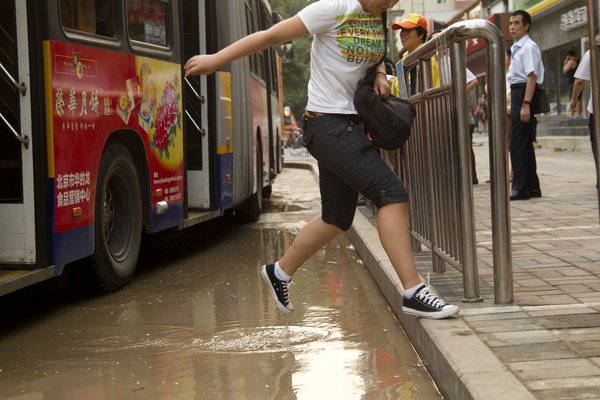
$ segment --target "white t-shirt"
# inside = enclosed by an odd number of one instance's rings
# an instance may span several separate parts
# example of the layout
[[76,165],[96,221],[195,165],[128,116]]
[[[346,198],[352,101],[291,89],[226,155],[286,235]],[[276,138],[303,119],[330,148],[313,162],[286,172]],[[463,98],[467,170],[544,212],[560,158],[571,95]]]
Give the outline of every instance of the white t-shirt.
[[[576,78],[584,80],[589,81],[591,80],[590,57],[589,49],[583,56],[578,66],[574,76]],[[588,103],[587,110],[589,113],[593,113],[593,100],[591,95]]]
[[369,67],[382,61],[385,51],[385,41],[381,16],[368,13],[363,10],[358,0],[322,0],[311,4],[297,14],[313,37],[310,66],[310,79],[308,85],[308,101],[306,109],[310,111],[329,113],[356,114],[353,99],[359,80],[363,78]]

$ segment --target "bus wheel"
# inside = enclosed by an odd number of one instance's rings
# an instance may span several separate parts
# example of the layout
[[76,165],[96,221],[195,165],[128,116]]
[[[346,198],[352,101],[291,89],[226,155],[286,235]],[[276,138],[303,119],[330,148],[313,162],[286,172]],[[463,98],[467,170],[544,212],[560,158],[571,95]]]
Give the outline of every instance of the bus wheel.
[[262,152],[260,148],[258,150],[256,167],[257,185],[257,192],[253,194],[250,198],[246,200],[238,210],[238,215],[241,220],[245,222],[254,222],[258,220],[262,211],[263,190],[262,189],[262,176],[263,172],[262,167]]
[[266,199],[270,198],[270,197],[272,193],[272,184],[270,184],[262,189],[262,197]]
[[118,143],[110,143],[104,152],[99,170],[96,194],[94,233],[95,239],[95,252],[92,258],[92,268],[100,290],[105,291],[111,291],[121,288],[131,280],[136,268],[141,244],[142,230],[142,219],[141,196],[138,174],[129,152],[126,147]]

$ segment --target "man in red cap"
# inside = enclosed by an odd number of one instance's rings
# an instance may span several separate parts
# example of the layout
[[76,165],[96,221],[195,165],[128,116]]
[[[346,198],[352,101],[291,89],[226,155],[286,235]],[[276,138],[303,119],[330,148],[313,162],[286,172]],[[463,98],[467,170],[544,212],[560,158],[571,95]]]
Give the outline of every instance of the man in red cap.
[[396,30],[404,28],[407,29],[414,29],[418,27],[422,27],[426,34],[428,24],[426,18],[419,14],[414,13],[410,13],[407,17],[400,22],[394,22],[391,26],[392,30]]

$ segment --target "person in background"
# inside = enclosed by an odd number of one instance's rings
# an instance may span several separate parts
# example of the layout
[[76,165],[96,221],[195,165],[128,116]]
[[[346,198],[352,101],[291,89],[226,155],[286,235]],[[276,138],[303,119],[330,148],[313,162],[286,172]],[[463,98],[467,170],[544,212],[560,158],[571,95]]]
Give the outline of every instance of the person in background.
[[459,312],[458,306],[446,303],[421,281],[413,257],[408,219],[408,196],[403,184],[382,158],[365,133],[364,127],[357,115],[353,100],[357,85],[372,65],[378,66],[373,88],[382,98],[387,98],[390,93],[383,57],[385,53],[384,27],[381,15],[396,4],[398,0],[321,0],[308,5],[296,15],[265,30],[246,36],[214,54],[198,55],[189,59],[184,66],[186,76],[211,74],[221,66],[258,51],[308,35],[313,35],[308,88],[308,101],[303,120],[303,143],[318,163],[322,213],[304,225],[279,261],[262,266],[261,273],[280,311],[287,314],[294,310],[289,298],[288,287],[294,274],[308,258],[337,236],[350,228],[354,217],[359,192],[377,206],[377,227],[381,243],[403,286],[403,313],[435,319],[453,316]]
[[[408,16],[399,22],[392,23],[391,28],[393,31],[400,30],[400,39],[404,49],[400,53],[400,57],[404,58],[414,51],[420,46],[427,41],[427,20],[424,16],[411,12]],[[436,60],[432,57],[431,62],[431,70],[432,87],[436,87],[440,85],[439,72]],[[417,89],[416,68],[412,67],[408,72],[410,88],[410,93],[416,93]],[[397,79],[391,86],[392,95],[399,92]]]
[[563,63],[563,73],[566,77],[568,82],[569,98],[572,105],[574,102],[575,108],[570,107],[566,118],[582,118],[581,91],[579,97],[573,97],[573,93],[575,78],[575,73],[579,64],[579,61],[576,56],[574,50],[568,50],[565,59]]
[[[470,135],[471,149],[471,159],[472,179],[472,183],[476,185],[479,183],[477,175],[475,155],[473,149],[473,135],[476,123],[475,122],[473,114],[470,113],[469,131]],[[467,68],[466,71],[467,90],[467,94],[476,88],[479,84],[477,79],[473,73]]]
[[515,43],[511,46],[511,61],[506,77],[511,89],[511,124],[510,151],[513,176],[510,195],[510,200],[527,200],[533,197],[537,198],[542,196],[537,170],[535,152],[533,144],[535,138],[536,120],[531,108],[531,104],[535,92],[536,84],[542,84],[544,80],[544,68],[539,47],[528,35],[531,24],[531,15],[523,10],[518,10],[512,13],[509,22],[509,31]]
[[[479,132],[487,130],[487,114],[488,116],[487,107],[487,94],[484,90],[480,95],[477,103],[477,107],[475,111],[475,119],[477,128]],[[479,127],[480,122],[482,124],[482,128]]]
[[[585,82],[591,82],[590,51],[588,50],[584,55],[574,75],[575,80],[573,87],[573,94],[570,106],[571,111],[575,112],[577,105],[577,98],[581,95]],[[591,95],[587,107],[589,114],[589,128],[592,150],[597,171],[598,166],[597,151],[597,145],[594,132],[593,113],[593,100]],[[597,177],[596,187],[598,188],[598,175]]]

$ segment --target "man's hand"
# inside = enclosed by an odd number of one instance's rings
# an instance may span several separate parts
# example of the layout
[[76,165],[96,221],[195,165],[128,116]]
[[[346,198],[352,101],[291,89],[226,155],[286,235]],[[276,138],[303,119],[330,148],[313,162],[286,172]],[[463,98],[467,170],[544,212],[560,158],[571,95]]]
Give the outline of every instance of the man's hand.
[[207,75],[212,73],[216,71],[219,66],[216,59],[216,55],[197,55],[190,58],[186,63],[184,67],[186,77],[192,75]]
[[376,93],[384,99],[387,99],[390,95],[390,87],[387,81],[387,76],[381,73],[377,73],[374,80],[373,84],[373,88]]
[[522,123],[529,123],[531,118],[530,104],[523,103],[522,107],[520,111],[520,119]]

